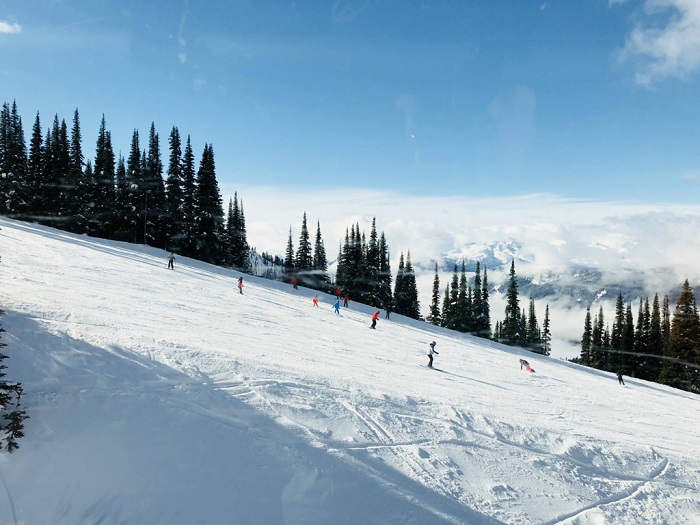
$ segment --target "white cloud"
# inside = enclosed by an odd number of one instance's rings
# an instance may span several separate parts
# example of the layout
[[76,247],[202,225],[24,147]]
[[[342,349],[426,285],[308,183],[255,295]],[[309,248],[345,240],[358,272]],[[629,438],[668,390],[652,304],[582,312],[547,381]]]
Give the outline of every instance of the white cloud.
[[[669,77],[686,78],[700,67],[700,2],[696,0],[645,0],[644,9],[649,20],[646,25],[638,24],[627,37],[625,45],[620,54],[622,60],[639,59],[640,67],[634,79],[640,85],[651,86]],[[666,17],[665,25],[658,27],[658,17]],[[619,0],[609,2],[613,4],[623,3]]]
[[15,23],[11,23],[0,19],[0,33],[9,34],[15,34],[21,32],[22,28],[19,24]]
[[[512,241],[521,244],[532,262],[529,266],[532,272],[568,267],[573,260],[580,260],[608,272],[622,272],[624,265],[647,271],[662,267],[673,268],[677,275],[671,276],[674,283],[680,276],[700,279],[696,262],[700,257],[700,241],[693,232],[700,230],[700,206],[686,207],[679,205],[630,202],[602,202],[566,199],[544,194],[480,199],[460,196],[416,196],[397,193],[352,189],[319,190],[315,191],[250,186],[235,188],[244,200],[249,241],[261,252],[284,255],[290,225],[293,239],[297,243],[304,210],[315,233],[315,223],[319,220],[329,259],[335,258],[346,229],[355,224],[369,234],[372,218],[376,216],[378,229],[385,232],[393,260],[398,258],[400,251],[411,250],[412,262],[429,268],[447,252],[460,249],[472,242]],[[222,185],[225,203],[234,190]]]

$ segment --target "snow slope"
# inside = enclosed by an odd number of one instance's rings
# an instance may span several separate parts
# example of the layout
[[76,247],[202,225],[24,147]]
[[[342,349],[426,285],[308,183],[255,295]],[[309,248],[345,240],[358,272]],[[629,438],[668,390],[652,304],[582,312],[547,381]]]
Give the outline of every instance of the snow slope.
[[[630,378],[622,388],[613,376],[398,317],[380,317],[376,330],[369,330],[371,309],[352,302],[337,315],[332,310],[333,297],[322,295],[319,309],[312,306],[313,291],[246,276],[243,295],[234,287],[240,274],[178,256],[174,271],[166,270],[166,253],[157,249],[81,237],[35,225],[0,219],[0,294],[9,379],[23,382],[28,419],[19,452],[0,454],[0,523],[59,524],[125,523],[174,524],[443,524],[700,524],[700,397]],[[436,371],[426,368],[429,341],[437,340]],[[527,358],[537,371],[530,375],[519,369],[518,358]]]

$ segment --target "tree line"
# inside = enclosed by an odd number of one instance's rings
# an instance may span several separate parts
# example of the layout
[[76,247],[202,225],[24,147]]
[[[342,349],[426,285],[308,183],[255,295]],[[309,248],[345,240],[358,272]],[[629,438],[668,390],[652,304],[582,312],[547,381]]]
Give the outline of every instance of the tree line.
[[44,135],[38,111],[35,118],[28,147],[25,140],[22,122],[14,102],[3,104],[0,116],[0,213],[17,219],[32,221],[80,234],[159,247],[208,262],[246,269],[249,263],[243,203],[235,196],[229,203],[228,216],[225,220],[221,196],[216,178],[214,152],[212,144],[205,144],[198,167],[189,135],[184,142],[177,127],[173,126],[168,138],[169,150],[167,167],[163,165],[159,135],[151,123],[146,148],[142,148],[138,130],[134,130],[128,156],[115,155],[111,135],[103,115],[98,132],[94,160],[84,158],[79,112],[75,110],[70,133],[65,121],[56,116]]
[[435,267],[435,275],[433,283],[430,312],[426,320],[432,324],[490,339],[512,346],[520,346],[541,354],[549,355],[551,350],[550,342],[551,338],[549,308],[547,304],[544,322],[541,330],[536,316],[534,300],[530,299],[528,315],[521,309],[514,261],[512,261],[509,276],[504,320],[496,322],[493,334],[491,330],[491,310],[489,301],[490,293],[487,270],[485,267],[482,276],[480,262],[477,260],[473,279],[467,279],[466,268],[464,261],[458,274],[458,265],[454,263],[452,279],[445,288],[441,309],[440,304],[440,282],[437,263]]
[[319,222],[317,222],[315,241],[312,247],[306,214],[304,212],[298,246],[295,252],[291,227],[283,264],[284,268],[283,279],[286,283],[296,279],[300,285],[326,292],[333,293],[337,290],[356,301],[415,319],[421,319],[420,306],[414,270],[411,264],[409,251],[406,260],[401,252],[393,293],[389,248],[384,232],[377,233],[376,218],[373,218],[369,237],[360,229],[359,224],[352,225],[346,232],[344,241],[339,248],[335,279],[331,279],[328,274],[328,263]]
[[581,352],[579,357],[571,360],[587,366],[611,372],[617,372],[700,394],[700,317],[692,288],[686,278],[672,316],[669,304],[669,296],[665,295],[660,303],[658,292],[650,303],[648,297],[640,300],[635,321],[632,304],[624,302],[622,291],[618,293],[612,327],[606,324],[602,304],[596,314],[591,314],[590,305],[587,309],[581,341]]

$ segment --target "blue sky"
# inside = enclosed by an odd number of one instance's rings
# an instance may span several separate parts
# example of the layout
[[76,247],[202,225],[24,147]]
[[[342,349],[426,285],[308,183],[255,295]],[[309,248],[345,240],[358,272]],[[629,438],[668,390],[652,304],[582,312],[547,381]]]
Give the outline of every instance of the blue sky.
[[75,107],[80,110],[84,149],[91,158],[103,112],[116,149],[126,156],[134,128],[144,137],[154,121],[165,153],[171,126],[191,136],[198,160],[205,142],[213,144],[221,187],[264,185],[306,190],[348,187],[398,191],[416,195],[500,196],[547,192],[569,198],[696,202],[700,181],[700,4],[695,0],[466,1],[314,1],[141,2],[0,0],[0,100],[16,100],[28,134],[37,110],[46,129],[56,113],[70,123]]

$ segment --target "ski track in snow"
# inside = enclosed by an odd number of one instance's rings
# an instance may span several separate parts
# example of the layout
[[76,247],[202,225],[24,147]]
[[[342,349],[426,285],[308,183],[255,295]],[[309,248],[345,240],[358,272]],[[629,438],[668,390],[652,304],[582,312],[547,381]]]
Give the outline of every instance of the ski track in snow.
[[[0,219],[2,307],[13,314],[2,318],[12,358],[8,362],[11,377],[16,359],[26,392],[28,448],[43,448],[32,436],[47,428],[44,409],[64,397],[81,400],[90,391],[107,399],[154,395],[169,411],[257,439],[268,433],[260,446],[297,466],[279,504],[285,523],[363,522],[396,523],[399,515],[408,523],[437,523],[582,525],[611,523],[670,524],[700,523],[700,423],[698,397],[630,378],[624,390],[613,376],[391,315],[391,321],[380,316],[376,330],[368,330],[373,309],[353,302],[338,315],[331,308],[335,297],[319,293],[320,307],[312,307],[313,291],[246,276],[242,295],[235,289],[239,273],[177,256],[174,272],[166,269],[166,253],[156,249],[76,236],[37,226]],[[319,457],[336,458],[396,498],[387,508],[362,509],[349,503],[340,510],[336,493],[317,489],[333,470],[318,464]],[[51,352],[58,373],[63,365],[76,368],[69,378],[53,378],[50,370],[33,371],[30,361],[22,362],[16,352],[31,355],[44,343],[38,336],[22,338],[20,321],[38,326],[64,345]],[[121,376],[109,366],[89,365],[95,348],[142,371],[142,379]],[[437,370],[427,370],[427,342],[438,340]],[[524,354],[538,372],[529,375],[519,370],[518,358]],[[15,457],[1,459],[0,474],[12,466]],[[31,495],[22,496],[21,503],[32,506]]]

